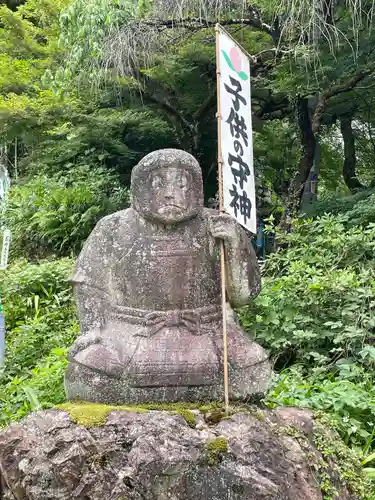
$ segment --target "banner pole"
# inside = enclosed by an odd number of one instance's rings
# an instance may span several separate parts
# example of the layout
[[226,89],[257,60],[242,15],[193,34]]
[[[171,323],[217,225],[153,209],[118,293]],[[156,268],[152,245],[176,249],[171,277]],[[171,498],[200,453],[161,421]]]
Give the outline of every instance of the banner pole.
[[[226,279],[225,252],[224,241],[220,240],[220,257],[221,279],[222,316],[223,332],[223,360],[224,382],[225,411],[227,415],[229,411],[229,387],[228,364],[228,347],[227,324],[226,293]],[[219,40],[220,28],[218,23],[215,28],[216,34],[216,65],[217,87],[217,112],[218,144],[218,171],[219,193],[219,208],[220,212],[223,212],[223,170],[222,172],[223,163],[221,149],[221,116],[220,93],[220,63]]]

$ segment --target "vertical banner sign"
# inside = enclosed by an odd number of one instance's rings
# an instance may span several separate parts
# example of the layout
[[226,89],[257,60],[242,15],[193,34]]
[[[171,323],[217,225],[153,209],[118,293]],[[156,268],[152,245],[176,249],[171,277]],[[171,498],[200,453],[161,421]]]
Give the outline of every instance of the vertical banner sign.
[[[8,259],[9,253],[9,249],[11,237],[11,233],[8,229],[0,227],[0,250],[1,254],[0,261],[0,270],[3,270],[7,268]],[[6,168],[0,164],[0,211],[4,210],[6,193],[10,184],[9,177]]]
[[4,231],[3,229],[1,251],[0,270],[5,270],[7,267],[9,254],[9,250],[11,239],[11,233],[9,229],[5,229]]
[[217,54],[219,58],[218,65],[220,69],[219,78],[219,98],[218,107],[220,124],[219,129],[219,157],[221,153],[222,170],[223,209],[232,216],[244,227],[253,233],[257,233],[256,215],[255,179],[254,175],[251,106],[250,65],[249,57],[222,28],[218,26],[217,49]]

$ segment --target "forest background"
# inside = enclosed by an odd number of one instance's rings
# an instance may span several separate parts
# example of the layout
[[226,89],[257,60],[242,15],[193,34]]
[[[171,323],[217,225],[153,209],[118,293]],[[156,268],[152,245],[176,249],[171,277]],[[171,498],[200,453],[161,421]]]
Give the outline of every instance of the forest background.
[[276,372],[266,403],[270,408],[281,404],[312,408],[334,427],[371,476],[375,477],[375,314],[375,83],[375,59],[374,4],[366,0],[257,0],[253,3],[240,0],[6,0],[0,5],[0,100],[1,164],[7,167],[13,181],[1,216],[3,225],[13,231],[9,268],[0,275],[1,291],[7,327],[7,355],[0,377],[0,425],[6,425],[36,409],[50,407],[65,400],[62,379],[66,364],[66,352],[78,333],[77,317],[68,280],[78,251],[100,217],[127,206],[131,168],[148,152],[165,147],[183,148],[197,157],[203,169],[206,203],[214,207],[217,187],[215,24],[218,20],[244,46],[251,56],[253,127],[258,213],[265,230],[266,249],[257,240],[263,271],[263,291],[256,301],[238,312],[245,329],[272,353]]

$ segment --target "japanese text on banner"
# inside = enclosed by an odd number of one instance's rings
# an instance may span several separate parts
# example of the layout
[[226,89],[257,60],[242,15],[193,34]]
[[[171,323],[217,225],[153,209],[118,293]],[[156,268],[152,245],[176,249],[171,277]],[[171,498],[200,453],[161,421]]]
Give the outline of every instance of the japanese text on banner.
[[250,64],[247,56],[235,43],[230,37],[220,30],[219,37],[220,97],[220,109],[221,125],[220,130],[223,182],[223,209],[235,218],[243,227],[256,234],[256,214],[255,181],[254,174],[251,111]]

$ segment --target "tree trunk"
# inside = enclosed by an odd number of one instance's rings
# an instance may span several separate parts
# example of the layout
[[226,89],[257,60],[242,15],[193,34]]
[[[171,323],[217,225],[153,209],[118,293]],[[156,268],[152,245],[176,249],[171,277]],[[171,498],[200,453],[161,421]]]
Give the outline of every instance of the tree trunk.
[[355,140],[352,127],[352,117],[348,115],[340,117],[340,127],[344,145],[344,153],[343,176],[346,185],[352,193],[365,188],[365,187],[358,179],[356,173],[356,159]]
[[300,98],[298,105],[298,122],[300,131],[301,145],[301,156],[298,169],[291,182],[288,191],[288,197],[284,217],[281,223],[284,227],[288,225],[288,219],[292,217],[297,213],[300,206],[305,185],[313,165],[316,145],[316,140],[312,128],[312,123],[310,117],[307,98]]
[[313,203],[317,201],[318,197],[318,186],[320,163],[320,145],[318,140],[316,140],[315,152],[314,157],[313,166],[309,174],[308,178],[306,182],[301,201],[300,211],[302,213],[307,210],[309,206]]

